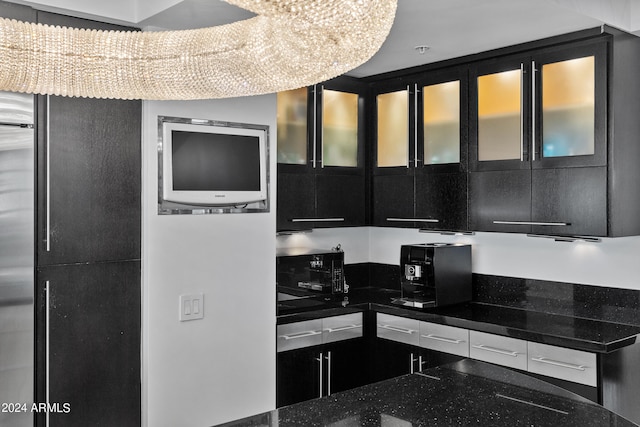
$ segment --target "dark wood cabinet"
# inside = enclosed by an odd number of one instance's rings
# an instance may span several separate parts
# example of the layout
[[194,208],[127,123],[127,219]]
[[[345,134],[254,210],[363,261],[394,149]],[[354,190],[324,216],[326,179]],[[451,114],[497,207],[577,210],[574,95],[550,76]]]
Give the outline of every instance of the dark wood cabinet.
[[[306,108],[306,114],[298,112],[299,120],[278,120],[279,129],[288,136],[278,151],[277,231],[291,231],[316,228],[362,226],[366,224],[366,206],[367,202],[364,161],[364,97],[366,85],[352,78],[342,77],[310,87],[306,96],[306,105],[296,98],[297,104],[278,108],[295,117],[295,109]],[[330,108],[325,109],[325,103],[345,101],[340,96],[345,96],[350,120],[346,131],[334,123],[339,115],[330,115]]]
[[321,382],[320,364],[325,362],[323,360],[324,355],[318,347],[312,347],[277,353],[276,407],[281,407],[322,396],[325,392],[320,390]]
[[607,202],[608,192],[606,167],[607,163],[607,90],[608,38],[590,40],[532,50],[526,53],[487,60],[470,67],[470,185],[469,190],[470,226],[472,230],[530,233],[534,234],[607,236]]
[[373,382],[380,381],[416,372],[433,367],[457,361],[463,359],[463,357],[431,350],[399,342],[383,339],[376,339],[373,353],[372,376],[369,381]]
[[[36,415],[36,424],[44,426],[139,426],[141,422],[141,260],[141,101],[129,101],[48,96],[37,96],[36,255],[36,402],[69,403],[69,411]],[[123,27],[38,11],[38,23],[93,29],[123,30]]]
[[277,353],[277,407],[284,406],[319,397],[327,396],[338,392],[348,390],[369,383],[366,346],[364,338],[358,338],[333,343],[282,352]]
[[413,75],[394,80],[377,82],[372,85],[373,121],[374,145],[372,154],[373,174],[372,184],[373,204],[372,225],[392,227],[411,227],[440,230],[467,230],[467,225],[467,119],[467,67],[453,67],[448,69]]
[[38,189],[38,234],[38,265],[45,265],[139,258],[140,251],[141,215],[140,185],[141,181],[141,102],[51,96],[47,97],[39,96],[38,101],[39,106],[38,141],[38,160],[39,164]]
[[508,170],[506,171],[493,171],[473,172],[469,173],[469,188],[470,226],[472,230],[527,233],[531,233],[531,174],[529,170]]
[[48,391],[40,401],[69,403],[69,412],[50,413],[48,426],[140,426],[140,345],[141,331],[140,306],[141,302],[140,285],[140,261],[126,261],[40,267],[38,271],[36,305],[45,316],[39,318],[37,346],[48,362],[46,372]]
[[414,176],[408,170],[406,174],[374,176],[372,181],[373,193],[373,225],[379,226],[414,227]]

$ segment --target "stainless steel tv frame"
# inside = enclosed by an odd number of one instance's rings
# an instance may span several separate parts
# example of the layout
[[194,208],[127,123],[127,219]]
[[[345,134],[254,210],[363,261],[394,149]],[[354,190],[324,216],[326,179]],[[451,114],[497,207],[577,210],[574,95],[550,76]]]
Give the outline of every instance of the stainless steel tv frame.
[[[261,213],[270,211],[270,161],[269,126],[235,122],[230,122],[202,119],[184,118],[165,116],[158,116],[158,215],[190,214],[194,215],[205,214],[246,213]],[[240,206],[211,206],[193,205],[173,202],[163,199],[163,142],[164,136],[163,127],[164,123],[176,123],[191,124],[207,126],[217,126],[256,130],[264,132],[266,157],[265,159],[266,167],[266,175],[267,195],[265,200]]]

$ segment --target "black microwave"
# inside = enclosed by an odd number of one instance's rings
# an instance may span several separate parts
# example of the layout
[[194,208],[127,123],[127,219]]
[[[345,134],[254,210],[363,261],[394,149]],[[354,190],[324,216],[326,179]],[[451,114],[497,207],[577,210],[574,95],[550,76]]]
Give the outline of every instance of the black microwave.
[[315,294],[345,294],[344,261],[344,253],[340,250],[333,250],[289,248],[276,250],[276,260],[277,286],[279,291],[301,296],[307,296]]

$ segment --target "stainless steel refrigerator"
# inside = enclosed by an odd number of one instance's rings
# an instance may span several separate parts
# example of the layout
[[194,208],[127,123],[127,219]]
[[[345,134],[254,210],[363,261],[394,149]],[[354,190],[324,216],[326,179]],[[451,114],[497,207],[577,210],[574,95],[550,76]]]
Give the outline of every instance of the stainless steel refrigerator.
[[31,409],[34,393],[34,196],[34,95],[0,92],[0,405],[0,426],[7,427],[33,426],[33,416]]

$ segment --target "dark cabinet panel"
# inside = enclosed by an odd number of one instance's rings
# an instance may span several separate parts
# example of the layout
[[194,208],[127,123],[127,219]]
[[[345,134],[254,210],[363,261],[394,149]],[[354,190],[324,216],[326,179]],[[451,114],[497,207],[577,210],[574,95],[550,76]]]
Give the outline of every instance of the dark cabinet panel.
[[568,225],[548,226],[532,225],[532,232],[538,234],[561,234],[599,236],[607,236],[607,167],[593,167],[589,168],[538,169],[532,170],[532,221],[551,224],[558,223]]
[[371,381],[375,382],[407,374],[412,372],[412,365],[415,369],[415,361],[418,348],[407,344],[381,339],[376,339],[374,345],[374,350],[372,353],[374,359],[372,364]]
[[[322,220],[314,222],[316,227],[353,226],[363,225],[365,222],[365,193],[364,176],[358,175],[317,175],[316,180],[316,203],[317,208],[316,217]],[[326,218],[329,221],[321,221]]]
[[277,185],[277,230],[299,230],[313,228],[313,222],[307,222],[304,220],[315,217],[315,176],[310,174],[297,174],[279,173]]
[[[45,267],[38,270],[37,279],[39,289],[37,293],[38,327],[40,331],[48,331],[48,335],[40,334],[37,343],[40,356],[38,363],[39,371],[48,377],[49,402],[70,403],[70,413],[50,413],[50,426],[140,426],[140,320],[139,311],[141,302],[140,283],[140,261],[128,262],[84,264]],[[44,402],[46,397],[41,387],[38,400]]]
[[323,345],[282,352],[277,353],[277,407],[280,407],[354,388],[368,383],[368,365],[366,359],[366,347],[364,338],[357,338]]
[[416,210],[415,217],[419,219],[437,220],[437,222],[421,222],[416,225],[421,228],[455,230],[464,230],[468,229],[467,218],[467,173],[439,173],[420,175],[416,177],[416,188],[415,192]]
[[[282,131],[281,147],[279,147],[277,213],[277,231],[291,231],[317,228],[363,226],[366,222],[366,194],[364,164],[364,127],[365,119],[364,96],[366,85],[354,78],[343,76],[314,86],[305,93],[299,90],[279,94],[280,110],[287,111],[288,117],[279,117],[279,125]],[[296,159],[288,163],[288,158]],[[301,110],[306,106],[306,113]]]
[[414,209],[414,179],[413,175],[382,175],[373,177],[373,225],[389,227],[413,227]]
[[465,357],[435,351],[407,344],[384,339],[376,339],[374,345],[372,371],[370,382],[380,381],[423,370],[429,368],[457,361]]
[[521,222],[529,223],[531,219],[531,172],[527,170],[513,170],[511,171],[495,171],[475,172],[469,173],[469,191],[470,225],[471,230],[508,232],[531,233],[531,226],[527,224],[520,225]]
[[141,209],[140,189],[141,177],[141,102],[132,101],[52,97],[39,97],[41,116],[39,124],[39,170],[42,174],[38,178],[38,265],[111,260],[136,259],[140,257]]
[[320,347],[313,347],[277,353],[277,368],[276,401],[277,407],[286,406],[295,403],[316,398],[321,396],[320,367],[322,354]]
[[327,354],[330,360],[327,361],[330,369],[326,376],[330,382],[327,385],[327,389],[331,394],[355,388],[369,383],[368,378],[368,370],[366,346],[364,338],[360,338],[337,342],[327,346]]

